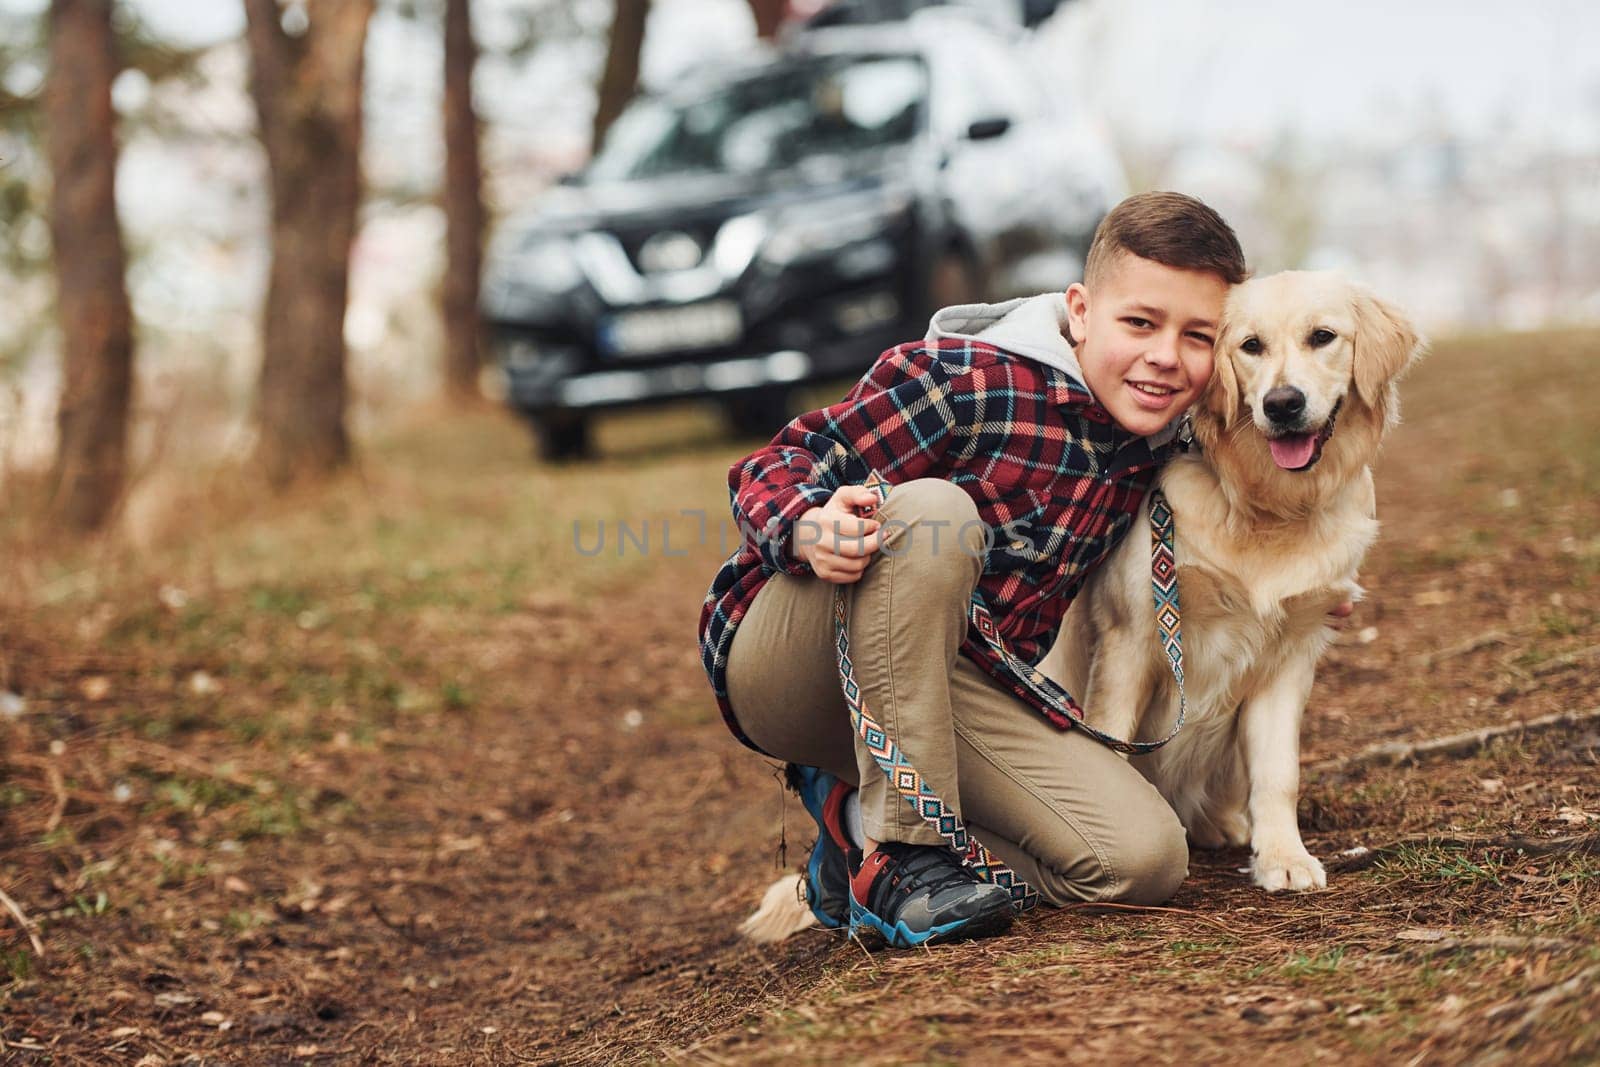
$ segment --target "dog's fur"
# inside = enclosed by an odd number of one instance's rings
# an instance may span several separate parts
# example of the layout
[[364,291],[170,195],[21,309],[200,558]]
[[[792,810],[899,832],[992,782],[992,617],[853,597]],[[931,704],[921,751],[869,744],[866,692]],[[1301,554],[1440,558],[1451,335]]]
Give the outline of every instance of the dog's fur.
[[[1303,846],[1296,819],[1300,723],[1318,660],[1333,636],[1326,613],[1360,593],[1356,571],[1377,533],[1371,465],[1384,435],[1398,420],[1397,378],[1422,351],[1420,336],[1402,313],[1371,293],[1327,273],[1288,272],[1243,283],[1230,293],[1217,343],[1214,377],[1192,415],[1198,449],[1166,465],[1158,480],[1175,514],[1188,712],[1185,728],[1169,745],[1132,761],[1171,803],[1197,846],[1252,845],[1254,882],[1268,891],[1325,887],[1325,869]],[[1151,590],[1149,541],[1142,521],[1082,589],[1041,669],[1080,696],[1091,723],[1116,736],[1164,736],[1178,714],[1178,695],[1156,632]],[[1337,414],[1331,435],[1307,470],[1281,470],[1266,443],[1275,429],[1262,408],[1268,390],[1296,386],[1306,397],[1303,426],[1315,435]],[[1321,328],[1336,336],[1317,347],[1311,337]],[[1252,337],[1261,347],[1255,355],[1240,349]]]
[[[1198,449],[1166,465],[1158,481],[1175,511],[1188,712],[1184,730],[1162,749],[1132,761],[1163,792],[1198,846],[1252,845],[1254,881],[1268,891],[1325,887],[1325,870],[1302,844],[1296,818],[1300,722],[1319,657],[1332,639],[1327,612],[1360,594],[1356,571],[1377,533],[1371,466],[1384,434],[1398,422],[1397,378],[1422,351],[1421,338],[1403,313],[1368,291],[1327,273],[1290,272],[1245,282],[1231,291],[1216,345],[1215,375],[1192,415]],[[1147,505],[1135,527],[1082,589],[1041,669],[1080,696],[1091,723],[1116,736],[1160,737],[1176,719],[1179,701],[1157,633],[1152,600]],[[1266,392],[1282,384],[1298,387],[1306,397],[1304,423],[1315,434],[1337,413],[1335,427],[1309,469],[1288,472],[1275,464],[1266,441],[1273,428],[1261,407]],[[754,940],[779,940],[813,923],[794,874],[775,882],[741,930]],[[1335,340],[1313,348],[1309,339],[1318,328],[1333,332]],[[1252,337],[1263,345],[1260,355],[1245,355],[1239,347]]]

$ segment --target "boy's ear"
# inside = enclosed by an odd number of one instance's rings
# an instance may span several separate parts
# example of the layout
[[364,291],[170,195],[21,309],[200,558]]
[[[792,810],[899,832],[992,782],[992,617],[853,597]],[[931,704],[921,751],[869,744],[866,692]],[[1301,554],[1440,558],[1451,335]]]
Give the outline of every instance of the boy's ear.
[[1088,307],[1087,290],[1083,283],[1079,282],[1069,286],[1065,293],[1068,312],[1067,341],[1075,348],[1082,342],[1087,332],[1086,320]]
[[1353,299],[1356,323],[1353,359],[1353,375],[1358,394],[1369,407],[1377,407],[1386,396],[1390,386],[1421,353],[1425,343],[1405,312],[1368,291],[1359,288]]

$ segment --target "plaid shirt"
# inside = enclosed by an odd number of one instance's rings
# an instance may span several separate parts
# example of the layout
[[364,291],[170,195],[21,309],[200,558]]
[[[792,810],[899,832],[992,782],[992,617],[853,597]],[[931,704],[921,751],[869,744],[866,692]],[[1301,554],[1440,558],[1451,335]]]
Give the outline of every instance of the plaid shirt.
[[[1131,526],[1154,473],[1169,451],[1121,429],[1082,384],[1063,371],[968,338],[909,342],[885,352],[840,402],[794,419],[768,445],[733,465],[728,475],[732,510],[742,534],[740,546],[719,570],[704,601],[699,626],[702,660],[726,723],[743,744],[756,748],[739,727],[727,697],[726,669],[737,626],[772,574],[810,575],[810,566],[787,555],[794,521],[843,485],[862,484],[873,470],[891,484],[927,477],[943,478],[967,491],[993,533],[977,592],[1012,654],[1035,665],[1050,647],[1071,601],[1091,568],[1103,560]],[[1058,725],[1068,725],[1011,673],[970,625],[961,651],[991,676]]]

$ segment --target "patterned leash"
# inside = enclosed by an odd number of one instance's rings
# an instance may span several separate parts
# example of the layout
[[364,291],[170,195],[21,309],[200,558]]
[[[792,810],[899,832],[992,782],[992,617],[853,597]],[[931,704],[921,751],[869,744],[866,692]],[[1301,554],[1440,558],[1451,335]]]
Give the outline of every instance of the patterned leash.
[[[1159,748],[1178,734],[1186,715],[1180,609],[1174,547],[1175,522],[1164,494],[1155,489],[1151,495],[1152,590],[1158,629],[1180,697],[1179,715],[1169,734],[1157,741],[1142,742],[1113,738],[1086,723],[1083,710],[1067,691],[1007,650],[979,593],[974,591],[968,617],[1011,675],[1039,697],[1056,713],[1046,716],[1059,725],[1081,729],[1100,742],[1122,753],[1143,753]],[[836,657],[844,696],[855,730],[892,786],[983,880],[1006,887],[1017,910],[1025,912],[1038,904],[1038,892],[969,833],[957,813],[939,797],[870,712],[855,676],[849,647],[847,585],[835,588],[834,609]],[[874,471],[864,484],[875,491],[881,504],[891,487]]]

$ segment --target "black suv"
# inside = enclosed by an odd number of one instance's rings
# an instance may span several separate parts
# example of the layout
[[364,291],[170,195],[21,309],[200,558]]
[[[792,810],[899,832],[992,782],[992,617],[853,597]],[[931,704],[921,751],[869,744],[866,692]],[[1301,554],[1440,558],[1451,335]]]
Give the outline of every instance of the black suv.
[[596,410],[682,397],[716,397],[742,432],[769,434],[787,417],[788,390],[798,382],[860,374],[885,347],[922,336],[933,308],[1062,288],[1077,278],[1092,229],[1123,192],[1121,173],[1093,127],[1058,104],[1050,82],[1034,75],[1021,36],[1010,36],[956,12],[934,9],[893,25],[808,31],[756,64],[699,73],[666,93],[637,100],[621,115],[590,165],[541,199],[534,215],[503,225],[491,247],[482,304],[510,403],[532,419],[543,454],[554,459],[584,451],[588,416]]

